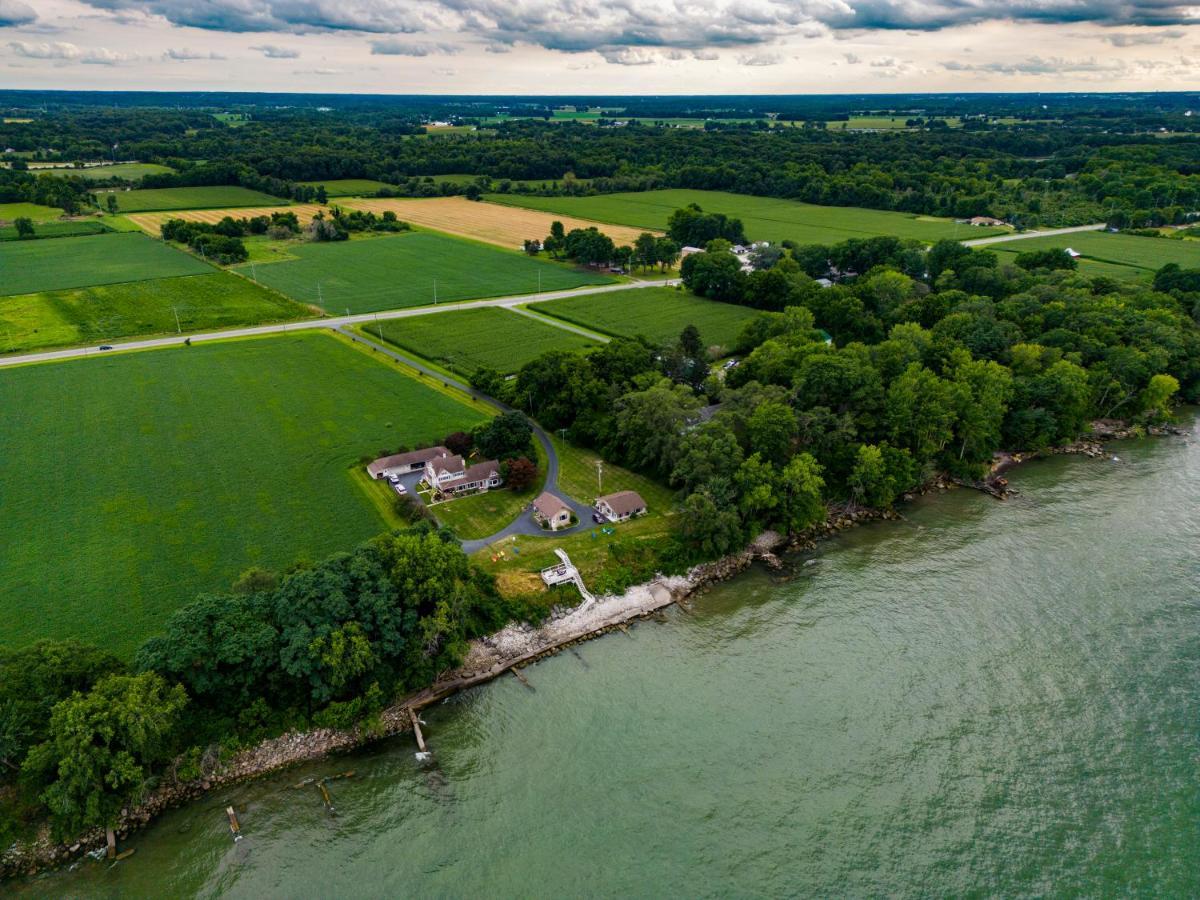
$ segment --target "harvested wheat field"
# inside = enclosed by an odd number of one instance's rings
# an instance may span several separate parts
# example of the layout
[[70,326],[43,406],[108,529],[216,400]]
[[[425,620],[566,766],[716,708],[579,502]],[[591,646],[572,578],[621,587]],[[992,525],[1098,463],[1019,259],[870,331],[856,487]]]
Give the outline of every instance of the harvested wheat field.
[[374,212],[393,211],[403,221],[454,235],[471,238],[512,249],[521,249],[525,239],[542,239],[548,235],[552,221],[559,220],[567,231],[594,226],[612,238],[617,245],[631,244],[645,229],[599,223],[589,220],[484,202],[471,201],[461,197],[413,199],[359,199],[342,201],[338,204],[348,208]]
[[294,212],[302,225],[306,225],[320,211],[329,212],[323,207],[316,204],[286,206],[191,210],[178,210],[129,214],[124,217],[155,238],[161,234],[161,225],[169,219],[177,219],[214,224],[227,216],[238,219],[268,216],[276,212]]

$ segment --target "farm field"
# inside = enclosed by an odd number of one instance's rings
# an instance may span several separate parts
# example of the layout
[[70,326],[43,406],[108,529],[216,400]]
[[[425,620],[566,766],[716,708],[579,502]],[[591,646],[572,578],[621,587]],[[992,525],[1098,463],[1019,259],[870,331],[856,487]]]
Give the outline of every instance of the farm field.
[[435,297],[442,302],[536,292],[539,286],[546,291],[611,282],[607,276],[429,232],[412,232],[400,235],[322,244],[300,243],[291,251],[297,258],[255,266],[241,265],[238,271],[301,302],[320,305],[332,312],[360,313],[432,304]]
[[0,243],[0,270],[5,274],[0,283],[0,296],[23,294],[185,275],[213,273],[213,267],[188,254],[139,234],[107,234],[94,236],[55,240],[14,241]]
[[43,222],[48,222],[59,218],[64,214],[62,209],[31,203],[21,202],[17,203],[0,203],[0,222],[12,223],[15,219],[23,217],[31,219],[34,223]]
[[312,311],[231,273],[211,270],[206,274],[148,280],[0,297],[0,354],[89,343],[101,343],[131,336],[208,330],[309,317]]
[[526,363],[545,352],[554,349],[573,350],[597,346],[596,342],[579,335],[502,308],[485,307],[384,321],[364,328],[364,333],[377,336],[381,332],[385,341],[469,378],[480,368],[492,368],[504,374],[513,373]]
[[203,591],[223,591],[244,570],[255,565],[279,569],[301,558],[318,559],[384,531],[384,519],[350,474],[360,457],[401,445],[418,446],[475,426],[486,414],[373,360],[370,355],[328,335],[312,333],[208,344],[17,368],[0,372],[0,410],[21,409],[22,428],[0,428],[0,485],[6,512],[0,519],[0,570],[5,573],[6,614],[0,622],[0,644],[18,646],[41,637],[78,637],[126,655],[161,626],[168,614]]
[[[88,219],[77,221],[52,221],[35,223],[34,239],[92,235],[105,233],[110,230],[103,222],[97,219]],[[0,241],[15,240],[21,239],[15,225],[2,225],[0,229]]]
[[675,341],[689,323],[697,327],[706,346],[719,347],[726,351],[732,346],[745,323],[756,316],[758,311],[745,307],[708,300],[674,288],[658,287],[553,300],[536,304],[534,311],[604,333],[625,337],[644,336],[657,345]]
[[520,249],[525,239],[543,239],[549,234],[551,223],[559,219],[567,231],[595,226],[619,244],[632,244],[644,229],[626,227],[568,216],[552,214],[533,208],[526,208],[519,202],[504,206],[471,201],[458,196],[435,198],[403,199],[370,199],[352,200],[342,204],[348,208],[371,211],[377,214],[390,210],[401,220],[450,234],[479,240],[512,249]]
[[[260,192],[237,186],[203,186],[189,187],[116,191],[120,213],[132,213],[163,210],[183,210],[207,208],[232,207],[279,206],[287,205],[288,201]],[[102,204],[104,199],[101,191]]]
[[300,184],[314,188],[324,185],[328,197],[337,197],[367,195],[373,195],[381,189],[393,187],[392,185],[379,181],[368,179],[332,179],[324,181],[310,181],[300,182]]
[[488,194],[485,199],[499,203],[630,226],[638,230],[648,229],[665,230],[668,218],[673,211],[694,202],[708,212],[720,212],[742,219],[748,239],[776,242],[789,239],[802,243],[832,244],[848,239],[887,235],[933,242],[942,238],[980,237],[1005,231],[958,225],[951,220],[888,211],[812,205],[795,201],[713,191],[671,189],[582,197],[546,197]]
[[1001,261],[1013,261],[1018,253],[1027,251],[1069,247],[1081,253],[1080,272],[1091,275],[1108,275],[1129,280],[1150,279],[1155,271],[1168,263],[1174,262],[1185,268],[1200,267],[1200,243],[1100,232],[1081,232],[1073,234],[1026,239],[984,247],[1001,253]]
[[56,174],[66,174],[91,180],[100,180],[118,178],[132,181],[140,179],[148,175],[170,174],[175,171],[167,166],[148,163],[119,163],[114,165],[92,166],[70,170]]
[[[252,218],[282,211],[282,207],[278,205],[261,207],[244,207],[148,212],[123,216],[146,233],[156,237],[161,236],[161,225],[169,219],[177,219],[214,224],[227,216],[237,219]],[[307,225],[318,212],[327,212],[324,207],[316,204],[297,204],[286,207],[286,211],[296,215],[302,226]]]

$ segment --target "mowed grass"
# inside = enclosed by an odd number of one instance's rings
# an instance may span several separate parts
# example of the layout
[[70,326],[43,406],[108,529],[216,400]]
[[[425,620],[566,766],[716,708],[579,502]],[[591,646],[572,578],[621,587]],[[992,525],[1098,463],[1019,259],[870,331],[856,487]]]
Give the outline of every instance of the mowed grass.
[[[204,186],[190,187],[117,191],[118,210],[122,213],[131,213],[166,210],[179,210],[230,207],[277,206],[286,205],[288,201],[239,186]],[[104,192],[98,192],[102,204],[106,202]]]
[[708,300],[678,289],[657,287],[560,299],[536,304],[534,311],[548,315],[607,334],[629,337],[643,336],[656,344],[673,343],[686,326],[693,325],[697,327],[706,346],[727,349],[732,346],[745,324],[757,315],[757,311],[750,308]]
[[146,163],[120,163],[111,165],[93,166],[56,173],[93,180],[103,180],[116,178],[134,181],[149,175],[170,174],[174,172],[172,168],[163,165]]
[[574,333],[503,308],[486,307],[384,321],[364,327],[364,333],[377,336],[381,332],[385,341],[469,378],[480,368],[491,368],[506,374],[514,372],[526,363],[549,350],[575,350],[598,346],[596,342]]
[[787,200],[713,191],[670,189],[583,197],[546,197],[488,194],[489,201],[644,229],[665,230],[671,212],[695,202],[707,212],[719,212],[742,219],[748,239],[776,242],[789,239],[802,243],[833,244],[847,239],[889,235],[932,242],[944,238],[977,237],[1000,232],[1004,229],[985,229],[959,225],[951,220],[887,211],[845,207],[820,206]]
[[[441,302],[536,292],[540,289],[548,291],[613,281],[607,276],[429,232],[417,232],[394,236],[333,243],[296,245],[293,259],[256,266],[254,273],[257,280],[303,303],[320,304],[332,314],[369,312],[429,304]],[[250,276],[250,267],[243,265],[239,270]]]
[[0,243],[0,296],[21,294],[185,275],[212,273],[213,267],[188,254],[140,234],[125,233],[52,240],[16,241]]
[[312,311],[234,274],[210,270],[210,274],[148,280],[0,297],[0,354],[88,343],[100,343],[141,335],[201,331],[309,317]]
[[1174,262],[1184,268],[1200,268],[1200,244],[1191,242],[1097,231],[1024,239],[992,245],[986,245],[982,248],[1000,253],[1002,261],[1014,261],[1018,253],[1053,248],[1072,248],[1081,254],[1079,272],[1090,275],[1107,275],[1128,280],[1147,280],[1163,265]]
[[393,187],[384,182],[368,179],[334,179],[325,181],[312,181],[300,182],[300,184],[316,188],[324,185],[328,197],[361,196],[370,196],[382,189]]
[[10,223],[19,218],[30,218],[34,223],[43,222],[48,222],[59,218],[64,214],[62,209],[31,203],[20,202],[18,203],[0,203],[0,222]]
[[[53,221],[34,223],[35,239],[46,238],[69,237],[101,234],[111,230],[102,221],[95,219],[76,221]],[[0,226],[0,241],[15,240],[22,239],[14,225]]]
[[168,614],[203,591],[225,590],[240,572],[253,565],[279,569],[301,558],[319,559],[386,530],[382,516],[350,474],[361,456],[402,445],[419,446],[480,423],[485,414],[384,365],[338,339],[322,334],[296,334],[0,370],[1,458],[0,572],[4,573],[5,616],[0,617],[0,645],[18,646],[42,637],[79,637],[126,655],[162,626]]

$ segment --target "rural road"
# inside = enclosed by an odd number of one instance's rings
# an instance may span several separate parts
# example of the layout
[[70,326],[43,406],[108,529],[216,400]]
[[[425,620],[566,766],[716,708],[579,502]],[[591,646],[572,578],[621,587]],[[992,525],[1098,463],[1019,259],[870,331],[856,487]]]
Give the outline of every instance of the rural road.
[[1102,230],[1106,227],[1105,223],[1037,231],[1032,231],[994,236],[962,241],[963,245],[971,247],[982,246],[1003,242],[1042,237],[1047,237]]
[[[465,393],[477,400],[502,411],[513,411],[511,407],[442,372],[437,371],[402,353],[339,326],[337,330],[344,336],[373,348],[376,352],[425,374]],[[546,454],[547,462],[543,490],[555,494],[572,508],[580,522],[575,527],[558,530],[557,535],[568,534],[591,525],[592,508],[562,492],[558,487],[559,460],[553,444],[543,429],[533,419],[528,419],[535,437]],[[463,550],[469,555],[500,539],[513,535],[545,536],[549,533],[541,529],[527,512],[522,511],[507,527],[485,538],[461,541]]]
[[[485,307],[517,307],[521,305],[571,297],[658,286],[674,286],[677,280],[641,281],[541,293],[516,295],[350,315],[270,324],[208,332],[175,335],[111,343],[114,351],[137,350],[177,346],[188,338],[194,343],[232,338],[256,336],[310,329],[340,329],[349,325],[369,324],[374,322]],[[94,356],[107,356],[110,351],[99,351],[95,345],[67,349],[53,350],[0,358],[0,367]],[[541,321],[575,332],[583,333],[576,327],[544,317],[536,317]]]

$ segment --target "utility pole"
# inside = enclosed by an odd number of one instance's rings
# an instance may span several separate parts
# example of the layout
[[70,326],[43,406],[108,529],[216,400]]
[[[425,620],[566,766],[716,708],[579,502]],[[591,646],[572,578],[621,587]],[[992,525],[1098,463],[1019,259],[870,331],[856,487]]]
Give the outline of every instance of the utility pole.
[[377,327],[377,330],[381,343],[384,339],[382,333],[381,326],[379,322],[378,313],[375,313],[375,319]]
[[255,263],[251,260],[252,274],[252,278],[256,284],[257,283]]
[[596,463],[597,470],[598,484],[598,494],[602,494],[602,471],[603,461],[598,459]]
[[318,294],[318,305],[322,310],[323,314],[325,310],[323,303],[323,295],[321,287],[321,284],[318,280],[317,284]]
[[538,288],[537,292],[539,295],[542,291],[542,272],[539,267],[538,274]]
[[436,277],[433,281],[433,297],[434,305],[437,305],[438,301],[437,290],[437,281]]
[[177,307],[173,305],[172,308],[176,319],[177,325],[177,333],[181,333],[181,328],[180,321],[178,316]]

